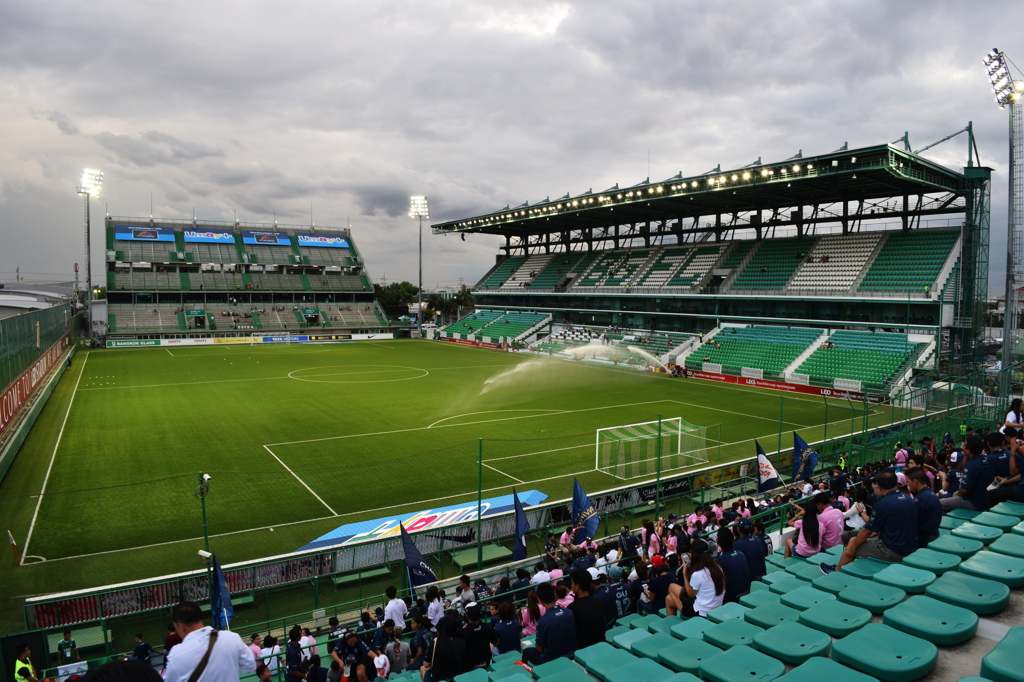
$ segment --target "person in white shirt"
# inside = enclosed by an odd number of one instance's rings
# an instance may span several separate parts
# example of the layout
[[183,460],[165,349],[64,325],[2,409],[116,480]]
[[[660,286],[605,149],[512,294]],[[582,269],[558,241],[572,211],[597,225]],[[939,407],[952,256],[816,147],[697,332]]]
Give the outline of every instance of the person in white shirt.
[[397,589],[393,586],[389,586],[386,590],[386,594],[388,601],[385,606],[384,614],[385,620],[390,619],[394,622],[396,626],[404,628],[408,610],[406,603],[401,599],[397,599]]
[[541,583],[550,582],[551,578],[549,573],[546,571],[543,563],[538,563],[535,567],[535,571],[534,575],[530,580],[530,584],[536,585]]
[[213,682],[238,681],[241,675],[256,671],[256,662],[249,648],[236,633],[229,631],[218,631],[211,647],[213,629],[203,625],[201,609],[194,602],[182,602],[173,607],[172,616],[176,632],[182,639],[182,643],[174,646],[168,655],[164,678],[168,682],[187,682],[209,650],[207,664],[196,682]]
[[302,636],[300,639],[300,645],[302,649],[302,658],[310,658],[314,655],[318,654],[318,649],[315,637],[313,637],[309,628],[302,628]]

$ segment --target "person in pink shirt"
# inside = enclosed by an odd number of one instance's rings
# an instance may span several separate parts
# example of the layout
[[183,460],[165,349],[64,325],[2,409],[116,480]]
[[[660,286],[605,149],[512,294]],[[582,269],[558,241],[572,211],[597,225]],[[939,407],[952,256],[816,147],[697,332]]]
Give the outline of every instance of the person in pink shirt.
[[711,507],[711,511],[715,516],[717,521],[721,522],[723,517],[724,511],[722,508],[723,501],[722,499],[718,499],[713,502]]
[[703,512],[703,507],[700,505],[696,505],[695,512],[687,517],[686,521],[687,525],[691,527],[694,526],[695,522],[699,520],[703,524],[707,522],[707,518]]
[[831,493],[818,493],[815,497],[815,501],[818,511],[818,518],[822,528],[820,552],[840,544],[845,522],[844,513],[831,505]]
[[527,605],[522,611],[522,636],[525,637],[535,635],[538,621],[546,612],[546,608],[539,601],[535,591],[530,591],[527,598]]
[[571,527],[567,527],[566,531],[561,536],[559,542],[559,551],[564,558],[568,558],[572,556],[577,548],[577,547],[572,544],[574,529]]
[[802,513],[788,524],[796,529],[796,534],[785,541],[784,559],[794,555],[803,558],[808,558],[822,551],[821,543],[824,532],[824,525],[818,514],[818,508],[816,502],[812,501],[801,507],[793,502],[789,503],[801,509]]
[[574,600],[575,596],[565,585],[558,585],[556,588],[556,596],[557,594],[556,604],[566,609]]
[[261,659],[262,651],[260,643],[262,642],[259,633],[255,633],[250,636],[250,643],[249,647],[253,654],[255,659],[259,661]]
[[556,564],[549,570],[550,582],[553,585],[555,585],[563,578],[564,574],[563,570]]

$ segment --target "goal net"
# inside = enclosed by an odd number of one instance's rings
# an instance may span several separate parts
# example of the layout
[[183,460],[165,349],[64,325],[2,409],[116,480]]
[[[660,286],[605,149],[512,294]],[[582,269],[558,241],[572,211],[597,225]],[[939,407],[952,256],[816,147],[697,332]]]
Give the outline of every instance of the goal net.
[[598,429],[596,433],[596,455],[595,468],[619,479],[655,476],[659,469],[659,456],[661,461],[660,469],[662,473],[708,462],[707,427],[691,424],[677,417],[662,420]]

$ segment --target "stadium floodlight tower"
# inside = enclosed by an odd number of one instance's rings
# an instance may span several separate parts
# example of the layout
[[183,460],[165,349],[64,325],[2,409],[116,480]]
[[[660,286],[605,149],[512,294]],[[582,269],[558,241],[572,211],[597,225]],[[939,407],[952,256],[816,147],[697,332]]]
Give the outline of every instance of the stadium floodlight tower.
[[[1003,52],[994,48],[983,59],[999,109],[1009,108],[1009,156],[1007,254],[1004,329],[1002,365],[1004,369],[1013,364],[1013,354],[1015,343],[1021,336],[1019,295],[1017,289],[1024,280],[1024,264],[1022,260],[1023,236],[1018,228],[1024,220],[1024,165],[1024,118],[1020,109],[1020,101],[1024,91],[1024,81],[1014,79],[1009,69],[1009,61]],[[1002,396],[1008,396],[1010,387],[1009,374],[1004,372],[1000,391]]]
[[423,314],[422,302],[423,282],[423,243],[422,234],[423,218],[429,219],[429,205],[427,196],[417,195],[410,196],[410,217],[419,219],[419,258],[418,291],[417,297],[418,305],[417,320],[420,333],[422,336]]
[[103,181],[103,172],[91,169],[85,169],[77,187],[77,194],[84,196],[85,242],[86,280],[86,302],[89,309],[90,327],[91,331],[91,304],[94,296],[91,275],[91,232],[90,209],[90,197],[99,196]]

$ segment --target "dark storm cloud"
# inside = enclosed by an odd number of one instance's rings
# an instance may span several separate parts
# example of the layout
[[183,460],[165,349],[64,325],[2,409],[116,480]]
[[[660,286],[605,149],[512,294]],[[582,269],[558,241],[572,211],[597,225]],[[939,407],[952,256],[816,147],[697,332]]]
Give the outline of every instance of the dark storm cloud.
[[[784,159],[802,149],[806,155],[894,140],[908,129],[916,149],[974,120],[983,162],[1005,171],[1005,114],[992,105],[979,57],[994,44],[1015,42],[1012,22],[993,25],[987,17],[1013,14],[1014,2],[994,0],[988,15],[947,0],[927,4],[858,0],[720,4],[604,1],[482,3],[397,1],[389,3],[249,2],[132,4],[11,1],[0,5],[0,118],[7,134],[0,155],[0,226],[6,231],[16,223],[59,220],[49,206],[67,204],[66,240],[42,240],[29,228],[12,245],[64,264],[80,259],[79,206],[71,189],[82,166],[106,171],[105,195],[93,204],[122,215],[156,215],[213,219],[346,225],[348,220],[375,276],[386,267],[389,279],[415,272],[416,222],[407,217],[409,193],[430,195],[432,222],[451,220],[540,199],[709,169]],[[476,278],[492,265],[500,237],[425,238],[428,282]],[[928,153],[930,157],[955,166],[965,163],[964,145],[959,138]],[[1005,225],[1004,175],[996,174],[993,226]],[[13,249],[0,250],[0,270],[12,269]],[[1003,237],[993,227],[994,252]]]

